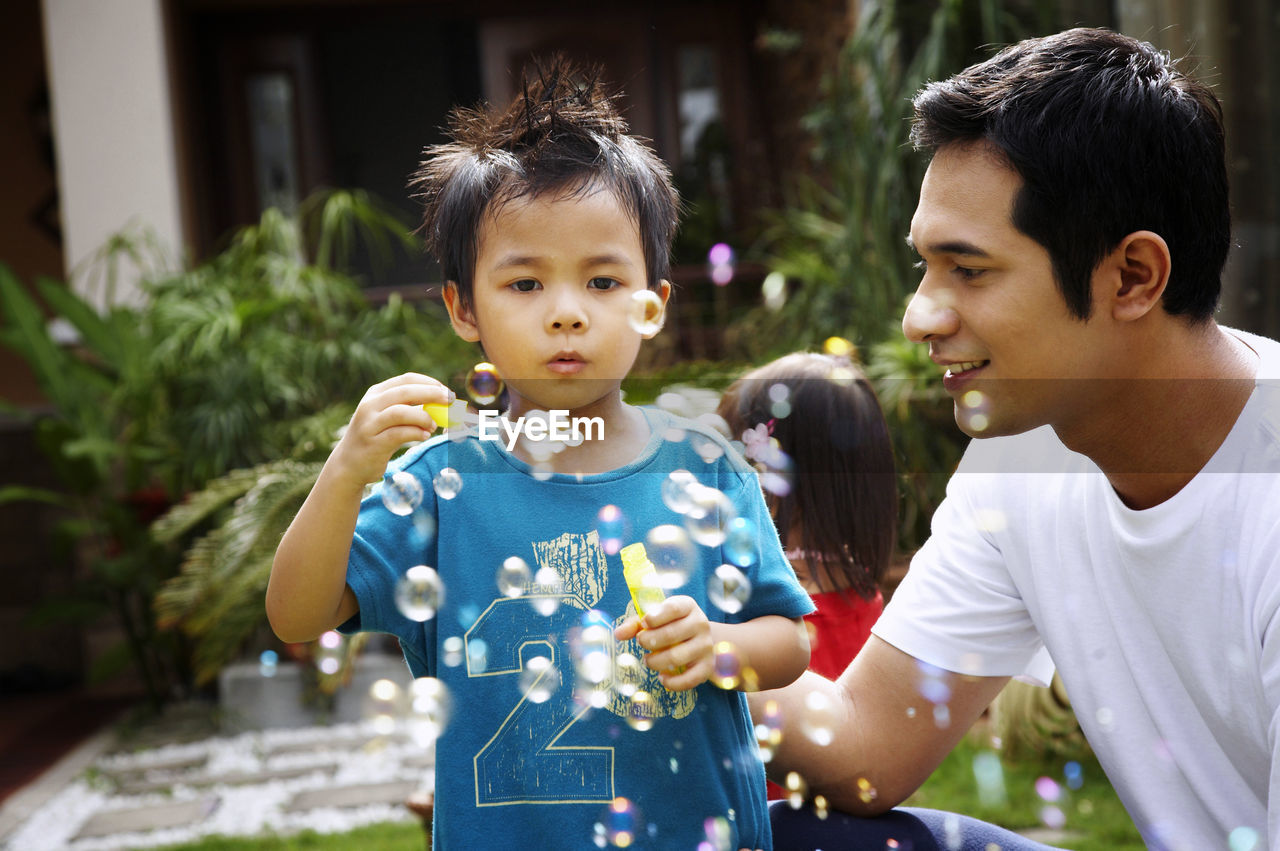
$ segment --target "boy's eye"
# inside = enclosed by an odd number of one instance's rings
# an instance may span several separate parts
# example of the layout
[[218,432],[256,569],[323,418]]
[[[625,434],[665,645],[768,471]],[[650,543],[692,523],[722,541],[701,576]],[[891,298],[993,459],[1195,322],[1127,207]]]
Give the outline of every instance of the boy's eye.
[[532,292],[540,286],[538,282],[532,279],[520,279],[509,285],[517,292]]
[[591,279],[588,283],[588,288],[606,291],[621,285],[617,280],[607,277],[596,277]]

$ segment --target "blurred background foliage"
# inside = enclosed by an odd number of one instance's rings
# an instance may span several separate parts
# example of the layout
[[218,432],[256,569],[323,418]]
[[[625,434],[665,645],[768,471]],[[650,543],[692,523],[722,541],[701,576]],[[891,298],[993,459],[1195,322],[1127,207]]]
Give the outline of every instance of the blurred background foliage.
[[[0,266],[0,302],[5,316],[1,339],[30,363],[51,406],[32,425],[63,486],[62,490],[0,489],[0,500],[37,499],[66,506],[60,533],[84,566],[73,594],[47,602],[32,615],[37,622],[90,621],[112,612],[126,636],[119,650],[105,654],[95,676],[105,678],[132,662],[155,703],[211,679],[264,623],[261,600],[275,543],[300,504],[337,434],[368,385],[410,369],[448,376],[466,368],[470,347],[453,336],[442,310],[432,303],[411,304],[394,294],[380,307],[372,306],[343,264],[357,244],[379,256],[418,249],[407,228],[363,193],[335,191],[310,199],[293,219],[269,208],[257,224],[239,231],[223,251],[193,268],[169,270],[148,258],[143,307],[117,305],[100,314],[60,282],[43,279],[36,287],[62,321],[48,327],[38,303]],[[110,282],[116,262],[148,254],[148,237],[134,232],[115,237],[97,258],[103,280]],[[74,330],[75,344],[67,347],[53,337],[62,322]]]
[[[459,391],[479,351],[455,337],[438,302],[392,295],[375,307],[350,269],[350,257],[425,262],[408,228],[363,191],[335,191],[312,197],[291,218],[272,208],[204,263],[174,270],[140,231],[117,235],[97,255],[95,272],[109,289],[122,261],[145,270],[145,304],[96,311],[61,282],[41,279],[35,288],[59,320],[48,326],[41,308],[7,269],[0,267],[1,340],[30,363],[51,406],[47,414],[25,411],[63,486],[60,490],[0,488],[0,501],[37,499],[66,507],[60,535],[84,565],[75,592],[40,606],[35,621],[90,621],[113,614],[126,639],[100,661],[99,678],[132,663],[155,703],[208,684],[227,663],[272,644],[261,601],[276,543],[305,497],[338,433],[368,385],[409,369],[436,375]],[[745,370],[788,351],[819,348],[829,336],[849,339],[881,394],[902,473],[900,544],[906,554],[919,545],[963,445],[938,373],[922,348],[903,341],[897,324],[917,276],[905,239],[925,162],[906,145],[911,95],[926,81],[943,77],[987,54],[972,46],[1008,42],[1041,25],[1042,5],[992,0],[945,0],[940,4],[866,0],[802,127],[809,141],[808,168],[789,185],[783,206],[764,213],[741,257],[782,282],[778,297],[741,299],[721,328],[723,360],[651,366],[626,384],[631,402],[650,402],[667,383],[720,389]],[[714,211],[690,209],[682,239],[709,240]],[[761,42],[792,50],[784,33]],[[74,345],[55,338],[61,328],[73,329]]]

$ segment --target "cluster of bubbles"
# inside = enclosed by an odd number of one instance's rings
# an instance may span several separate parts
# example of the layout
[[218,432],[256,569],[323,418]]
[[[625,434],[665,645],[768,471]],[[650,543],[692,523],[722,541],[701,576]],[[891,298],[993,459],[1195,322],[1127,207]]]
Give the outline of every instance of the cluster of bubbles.
[[1060,829],[1065,825],[1066,817],[1059,804],[1064,800],[1065,795],[1061,785],[1055,780],[1047,776],[1041,776],[1035,781],[1034,786],[1037,795],[1044,804],[1040,809],[1039,814],[1040,820],[1047,826],[1054,829]]
[[975,389],[967,391],[961,395],[957,408],[960,424],[966,431],[980,433],[986,431],[990,426],[989,412],[990,406],[988,397],[981,391]]
[[593,841],[597,848],[627,848],[634,844],[640,836],[639,832],[643,826],[643,820],[638,807],[626,797],[617,797],[608,804],[593,827]]
[[346,638],[336,631],[331,630],[322,634],[316,642],[313,658],[316,667],[322,674],[331,676],[338,673],[342,669],[345,658],[346,646]]
[[384,678],[375,680],[364,699],[364,717],[369,720],[378,734],[389,736],[402,729],[414,743],[424,747],[434,743],[446,727],[451,717],[452,701],[446,686],[438,679],[420,676],[403,688],[394,680]]
[[924,699],[933,705],[933,715],[936,726],[944,728],[950,725],[950,715],[948,703],[951,693],[948,674],[941,669],[922,662],[917,662],[917,690]]
[[709,249],[707,259],[707,269],[709,277],[718,286],[727,286],[734,278],[736,257],[733,249],[726,243],[721,242],[714,245]]

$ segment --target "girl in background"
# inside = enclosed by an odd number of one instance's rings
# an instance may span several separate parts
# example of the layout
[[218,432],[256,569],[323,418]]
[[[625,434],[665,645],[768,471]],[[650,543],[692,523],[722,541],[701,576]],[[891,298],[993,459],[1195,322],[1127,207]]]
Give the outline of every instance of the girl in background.
[[887,426],[873,387],[859,368],[844,357],[799,351],[782,357],[743,376],[726,390],[718,409],[734,438],[743,441],[745,455],[760,467],[770,509],[787,556],[799,580],[812,597],[818,610],[804,618],[810,627],[811,670],[833,680],[841,674],[870,635],[870,629],[884,607],[878,584],[887,570],[896,543],[897,488],[892,449]]

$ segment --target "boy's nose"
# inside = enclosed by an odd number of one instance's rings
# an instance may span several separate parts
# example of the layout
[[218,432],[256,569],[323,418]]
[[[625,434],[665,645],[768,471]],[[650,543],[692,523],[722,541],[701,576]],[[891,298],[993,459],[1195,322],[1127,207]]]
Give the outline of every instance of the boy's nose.
[[958,316],[950,302],[949,294],[941,291],[926,292],[923,282],[910,301],[903,316],[902,325],[903,333],[908,340],[915,343],[927,342],[938,338],[950,336],[958,330],[959,322]]
[[556,299],[549,314],[547,319],[549,330],[556,332],[585,330],[588,326],[588,316],[579,299],[567,294]]

